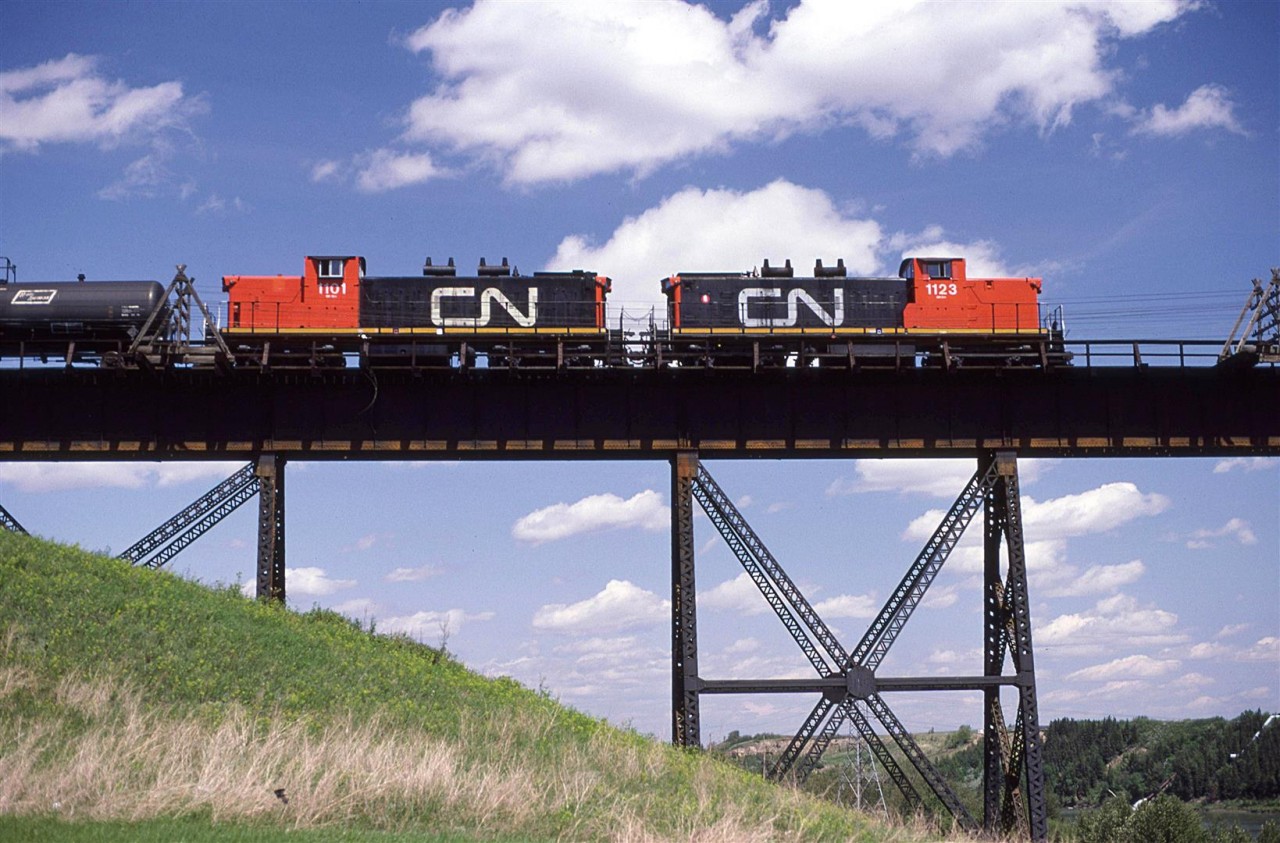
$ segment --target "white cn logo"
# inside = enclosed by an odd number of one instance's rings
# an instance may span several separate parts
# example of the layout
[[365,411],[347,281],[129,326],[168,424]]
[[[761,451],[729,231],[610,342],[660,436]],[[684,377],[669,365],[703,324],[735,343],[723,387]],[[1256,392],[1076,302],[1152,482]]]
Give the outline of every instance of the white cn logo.
[[787,314],[785,318],[764,317],[760,318],[749,316],[749,309],[752,302],[777,303],[782,297],[782,290],[778,288],[745,288],[738,294],[738,308],[740,323],[746,328],[772,328],[795,327],[799,318],[799,308],[802,303],[825,325],[832,328],[842,326],[844,318],[844,298],[842,289],[834,290],[833,310],[829,312],[813,297],[806,291],[799,288],[791,289],[786,295]]
[[492,305],[495,303],[503,310],[521,327],[533,327],[537,319],[537,288],[528,288],[527,312],[523,313],[497,288],[486,288],[479,295],[479,317],[443,317],[443,301],[447,299],[464,299],[474,301],[476,294],[475,287],[441,287],[432,291],[431,300],[431,319],[434,324],[441,327],[457,327],[476,328],[488,326],[492,316]]

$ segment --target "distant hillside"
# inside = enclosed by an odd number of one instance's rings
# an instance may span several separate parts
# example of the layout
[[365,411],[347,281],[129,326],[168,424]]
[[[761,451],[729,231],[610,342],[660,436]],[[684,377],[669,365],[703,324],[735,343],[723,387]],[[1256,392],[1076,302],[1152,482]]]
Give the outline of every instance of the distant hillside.
[[[1177,721],[1158,721],[1146,718],[1130,720],[1054,720],[1043,730],[1046,786],[1054,803],[1063,807],[1092,807],[1116,796],[1129,804],[1163,791],[1184,800],[1210,803],[1225,800],[1263,801],[1280,799],[1280,721],[1263,730],[1268,715],[1250,710],[1231,720],[1217,718]],[[961,781],[979,778],[984,759],[980,739],[972,746],[939,759],[939,767],[950,779]]]
[[[1063,807],[1091,807],[1115,795],[1129,804],[1163,791],[1185,801],[1214,802],[1222,800],[1266,801],[1280,799],[1280,719],[1265,727],[1269,714],[1250,710],[1233,719],[1215,718],[1167,722],[1141,718],[1130,720],[1054,720],[1043,730],[1046,786],[1055,805]],[[915,735],[917,742],[973,811],[980,810],[983,737],[967,725],[956,731]],[[790,738],[776,735],[743,736],[734,732],[713,751],[756,773],[783,750]],[[837,797],[841,783],[840,771],[852,763],[852,738],[836,738],[806,788],[815,793]],[[882,777],[888,806],[902,806],[888,778]]]
[[1046,730],[1045,761],[1049,788],[1066,804],[1098,804],[1109,791],[1134,801],[1162,789],[1184,800],[1263,800],[1280,798],[1280,721],[1263,730],[1267,715],[1259,711],[1247,711],[1232,720],[1217,718],[1165,722],[1148,719],[1084,721],[1065,719],[1052,721]]
[[138,822],[167,817],[196,817],[217,824],[303,829],[319,827],[458,835],[456,839],[765,840],[924,840],[903,828],[885,830],[873,821],[786,788],[775,787],[716,759],[675,749],[587,717],[507,679],[488,680],[468,671],[443,652],[402,638],[378,636],[329,611],[297,613],[247,600],[233,587],[214,589],[82,551],[0,531],[0,814],[7,829],[21,816]]

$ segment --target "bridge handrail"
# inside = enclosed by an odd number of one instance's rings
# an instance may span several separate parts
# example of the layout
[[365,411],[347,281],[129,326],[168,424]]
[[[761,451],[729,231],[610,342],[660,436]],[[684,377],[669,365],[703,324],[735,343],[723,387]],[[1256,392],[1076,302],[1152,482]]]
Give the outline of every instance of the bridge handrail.
[[1114,363],[1103,364],[1099,361],[1125,360],[1128,365],[1137,367],[1152,365],[1171,365],[1181,367],[1197,365],[1214,365],[1218,360],[1219,341],[1213,340],[1129,339],[1105,339],[1065,340],[1064,347],[1073,354],[1072,364],[1087,368],[1097,365],[1118,365]]

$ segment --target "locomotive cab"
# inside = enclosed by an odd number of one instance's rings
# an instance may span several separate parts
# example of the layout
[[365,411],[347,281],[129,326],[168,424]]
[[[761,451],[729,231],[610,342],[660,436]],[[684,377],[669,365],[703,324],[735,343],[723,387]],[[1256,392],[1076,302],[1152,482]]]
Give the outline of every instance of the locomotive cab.
[[227,332],[232,333],[295,333],[358,328],[359,287],[365,273],[365,259],[358,256],[310,256],[305,259],[303,276],[223,276],[223,290],[228,296]]
[[908,301],[903,314],[903,325],[907,330],[944,332],[1037,333],[1041,331],[1038,299],[1042,283],[1040,278],[994,278],[968,279],[965,259],[960,258],[912,257],[902,261],[898,275],[908,282]]
[[302,289],[302,301],[309,306],[308,325],[313,328],[332,328],[349,329],[358,326],[359,288],[365,276],[365,258],[358,256],[320,256],[306,258]]

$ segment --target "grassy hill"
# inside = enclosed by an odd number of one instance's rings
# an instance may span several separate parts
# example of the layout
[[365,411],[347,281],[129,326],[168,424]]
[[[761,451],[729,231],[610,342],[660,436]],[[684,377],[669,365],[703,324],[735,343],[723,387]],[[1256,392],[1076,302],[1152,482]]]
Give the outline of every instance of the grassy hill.
[[407,640],[376,635],[329,611],[298,613],[244,599],[235,588],[213,589],[80,550],[0,531],[0,838],[23,840],[408,840],[913,840],[929,836],[877,822],[757,778],[712,757],[681,751],[589,718],[510,680],[480,678],[438,650]]

